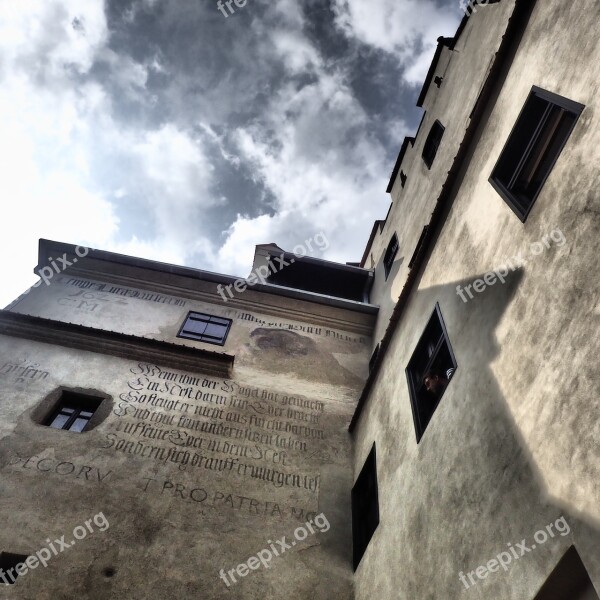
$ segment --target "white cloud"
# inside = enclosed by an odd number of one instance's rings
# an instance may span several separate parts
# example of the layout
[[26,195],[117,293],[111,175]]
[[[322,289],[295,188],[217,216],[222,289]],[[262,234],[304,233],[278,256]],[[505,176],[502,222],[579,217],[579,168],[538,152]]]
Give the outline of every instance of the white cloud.
[[450,36],[454,34],[460,17],[458,6],[441,6],[433,0],[334,0],[333,6],[337,26],[349,37],[355,38],[364,43],[397,56],[400,63],[407,69],[404,78],[407,83],[418,84],[424,80],[436,46],[436,41],[439,36]]

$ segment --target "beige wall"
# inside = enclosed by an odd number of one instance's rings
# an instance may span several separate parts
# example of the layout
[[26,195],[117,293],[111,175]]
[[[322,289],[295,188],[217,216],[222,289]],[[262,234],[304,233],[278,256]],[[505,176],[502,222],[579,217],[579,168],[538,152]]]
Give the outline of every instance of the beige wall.
[[[476,145],[459,183],[450,212],[415,291],[403,315],[356,431],[355,478],[374,440],[377,444],[381,522],[356,574],[357,598],[475,598],[515,600],[532,599],[567,548],[574,543],[596,586],[600,590],[599,498],[598,353],[598,164],[600,143],[597,120],[600,61],[596,29],[600,8],[593,0],[575,4],[549,0],[537,3],[502,89],[494,98],[476,138]],[[488,178],[533,84],[587,106],[524,225],[487,182]],[[469,64],[484,66],[512,7],[512,2],[501,2],[480,10],[467,25],[438,95],[429,105],[428,118],[449,124],[436,161],[443,173],[457,149],[452,127],[463,126],[481,82],[458,73]],[[437,300],[440,305],[459,367],[419,445],[416,441],[404,370]],[[423,171],[418,141],[408,159],[408,183],[404,191],[394,187],[395,204],[377,247],[382,251],[392,230],[398,230],[400,240],[417,238],[421,220],[429,216],[441,173]],[[459,572],[470,572],[524,538],[531,543],[534,533],[563,515],[570,525],[570,535],[554,537],[511,565],[509,572],[494,573],[468,590],[459,582]],[[496,284],[464,304],[455,291],[458,284],[465,286],[520,253],[528,262],[504,285]],[[406,274],[401,271],[393,284],[380,289],[381,311],[376,337],[381,336]],[[409,243],[407,257],[415,246]]]
[[[311,323],[304,304],[280,297],[273,300],[274,310],[292,315],[301,304],[302,320],[246,311],[236,307],[168,294],[161,285],[161,297],[141,297],[147,290],[122,284],[118,293],[114,284],[64,274],[28,293],[13,307],[14,311],[188,345],[235,356],[234,372],[228,379],[51,345],[0,335],[0,512],[4,525],[0,533],[0,551],[29,554],[43,547],[47,538],[72,537],[73,528],[102,511],[111,525],[105,532],[96,531],[50,561],[49,565],[21,576],[15,586],[2,586],[2,598],[34,599],[91,598],[306,598],[352,597],[349,490],[352,481],[348,424],[364,379],[371,341],[359,333],[328,328],[319,321],[352,321],[351,312],[328,309]],[[32,411],[59,386],[104,392],[114,399],[109,417],[93,430],[82,434],[57,431],[33,422]],[[272,562],[271,568],[253,571],[228,588],[219,577],[219,569],[231,570],[284,536],[292,543],[295,529],[322,512],[330,529],[319,519],[312,534]],[[190,309],[233,318],[232,328],[224,347],[179,339],[175,336]],[[365,329],[359,314],[353,328]],[[104,576],[105,569],[116,569],[113,577]],[[157,276],[148,274],[147,288]]]

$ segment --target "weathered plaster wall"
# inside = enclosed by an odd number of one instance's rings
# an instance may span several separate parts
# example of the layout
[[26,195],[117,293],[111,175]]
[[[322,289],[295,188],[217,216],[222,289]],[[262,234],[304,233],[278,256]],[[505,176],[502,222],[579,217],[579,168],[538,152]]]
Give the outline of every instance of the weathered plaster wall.
[[[598,168],[600,141],[597,122],[600,63],[597,29],[600,7],[593,0],[572,4],[551,0],[537,3],[503,86],[490,105],[467,168],[462,174],[450,213],[399,326],[356,431],[355,478],[375,440],[377,445],[381,522],[356,574],[357,598],[479,598],[505,600],[531,600],[568,547],[574,543],[599,592],[600,588],[600,499],[598,450],[599,446],[598,320],[599,236]],[[524,225],[488,184],[488,178],[533,84],[587,106]],[[404,370],[437,300],[439,302],[459,366],[419,446],[416,442]],[[557,519],[562,514],[573,530],[564,538],[560,534],[513,563],[508,573],[495,573],[467,590],[459,580],[458,573],[473,570],[525,538],[530,545],[535,532]],[[526,261],[505,285],[497,284],[464,303],[455,291],[519,255]],[[488,39],[488,20],[508,2],[479,10],[481,44]],[[402,201],[427,213],[430,200],[407,188]],[[405,218],[401,206],[391,214],[385,228],[403,230],[413,211]],[[474,58],[477,42],[473,32],[457,50]],[[452,87],[452,77],[446,76],[435,106],[452,105],[453,97],[442,99],[446,82]],[[445,136],[436,161],[446,161]],[[435,176],[424,172],[412,178]]]
[[[365,373],[371,340],[358,334],[177,297],[161,303],[132,294],[121,295],[58,280],[31,292],[15,308],[23,312],[221,351],[220,347],[175,338],[188,310],[202,310],[234,319],[224,351],[237,357],[231,380],[169,369],[0,335],[0,513],[4,525],[0,533],[0,551],[29,554],[43,547],[47,538],[72,537],[73,528],[102,511],[111,525],[105,532],[95,531],[49,563],[19,578],[15,586],[2,586],[2,598],[36,600],[80,597],[125,599],[202,598],[352,598],[349,490],[352,484],[350,439],[347,429]],[[31,420],[36,407],[59,386],[104,392],[113,398],[108,418],[91,431],[81,434],[52,430]],[[290,544],[296,528],[323,512],[332,529],[315,533],[272,561],[272,567],[255,570],[229,588],[219,577],[219,569],[231,570],[284,536]]]

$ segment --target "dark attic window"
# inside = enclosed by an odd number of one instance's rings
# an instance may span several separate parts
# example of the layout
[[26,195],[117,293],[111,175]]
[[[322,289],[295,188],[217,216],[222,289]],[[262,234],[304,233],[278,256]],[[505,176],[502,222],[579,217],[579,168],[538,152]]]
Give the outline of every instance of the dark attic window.
[[406,369],[407,378],[417,442],[419,443],[456,369],[457,365],[448,336],[439,305],[437,304],[415,349]]
[[399,248],[398,236],[394,233],[388,245],[384,258],[383,262],[384,266],[385,279],[387,279],[390,273],[397,253]]
[[224,345],[233,320],[202,313],[194,312],[190,312],[187,317],[178,335],[181,338],[194,340],[219,345]]
[[353,563],[355,571],[358,566],[375,531],[379,523],[379,514],[378,497],[375,443],[372,448],[352,490],[351,496],[352,504]]
[[534,86],[531,91],[495,166],[489,181],[498,193],[521,220],[525,221],[543,186],[566,143],[584,107],[583,105]]
[[434,161],[440,144],[445,130],[439,120],[436,120],[432,126],[423,148],[422,157],[428,169],[430,169]]

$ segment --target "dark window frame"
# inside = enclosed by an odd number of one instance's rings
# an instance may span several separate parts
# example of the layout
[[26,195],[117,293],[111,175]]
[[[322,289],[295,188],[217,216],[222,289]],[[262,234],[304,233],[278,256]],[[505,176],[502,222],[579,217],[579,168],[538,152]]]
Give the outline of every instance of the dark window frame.
[[[444,389],[438,398],[432,400],[424,388],[422,379],[425,373],[435,367],[440,358],[445,356],[448,361],[448,368],[453,368],[453,376],[458,366],[441,311],[440,304],[436,302],[435,307],[417,343],[405,370],[407,378],[410,399],[417,444],[420,442],[439,405],[446,390]],[[417,365],[421,362],[422,353],[426,350],[429,357],[422,367],[417,369]],[[437,339],[431,339],[436,335]]]
[[383,260],[385,278],[386,282],[392,269],[394,261],[399,249],[399,242],[397,234],[394,232],[387,247]]
[[375,442],[372,447],[351,491],[352,520],[353,556],[353,569],[356,571],[379,524],[380,520],[378,491],[376,449]]
[[446,129],[438,119],[432,125],[423,147],[422,158],[428,169],[431,169],[434,162]]
[[[490,184],[522,222],[525,222],[571,135],[585,106],[577,102],[533,85],[507,139],[489,178]],[[531,180],[546,159],[547,161],[535,189],[528,195],[517,190],[520,176],[528,166]],[[536,121],[528,118],[535,109],[534,104],[536,100],[546,102],[546,107]],[[561,111],[557,119],[552,120],[552,109],[558,107]],[[567,128],[561,134],[560,129],[561,124],[566,124]],[[502,171],[513,171],[509,179]],[[510,170],[510,163],[516,161],[514,167]],[[526,135],[528,129],[532,129],[530,136]],[[538,142],[543,142],[542,147],[537,147]],[[521,142],[521,148],[515,147]],[[551,146],[556,143],[553,151]],[[527,163],[534,161],[533,165]],[[524,144],[523,137],[527,140]],[[572,122],[568,123],[570,117]]]
[[[211,315],[207,313],[203,313],[196,311],[190,311],[186,317],[177,335],[178,338],[186,339],[215,345],[224,346],[232,326],[232,319],[230,319],[216,315]],[[193,319],[211,324],[212,320],[213,319],[227,322],[223,335],[219,337],[206,334],[198,334],[188,331],[186,333],[186,327],[191,319]],[[208,320],[197,318],[198,316],[207,317]],[[223,326],[223,323],[212,323]]]
[[[84,433],[90,430],[89,426],[105,398],[63,389],[58,400],[52,410],[42,422],[42,425],[53,429],[72,432],[73,433]],[[66,420],[59,426],[55,425],[56,421],[59,416],[66,417]],[[76,429],[72,427],[79,421],[86,421],[81,429]]]

